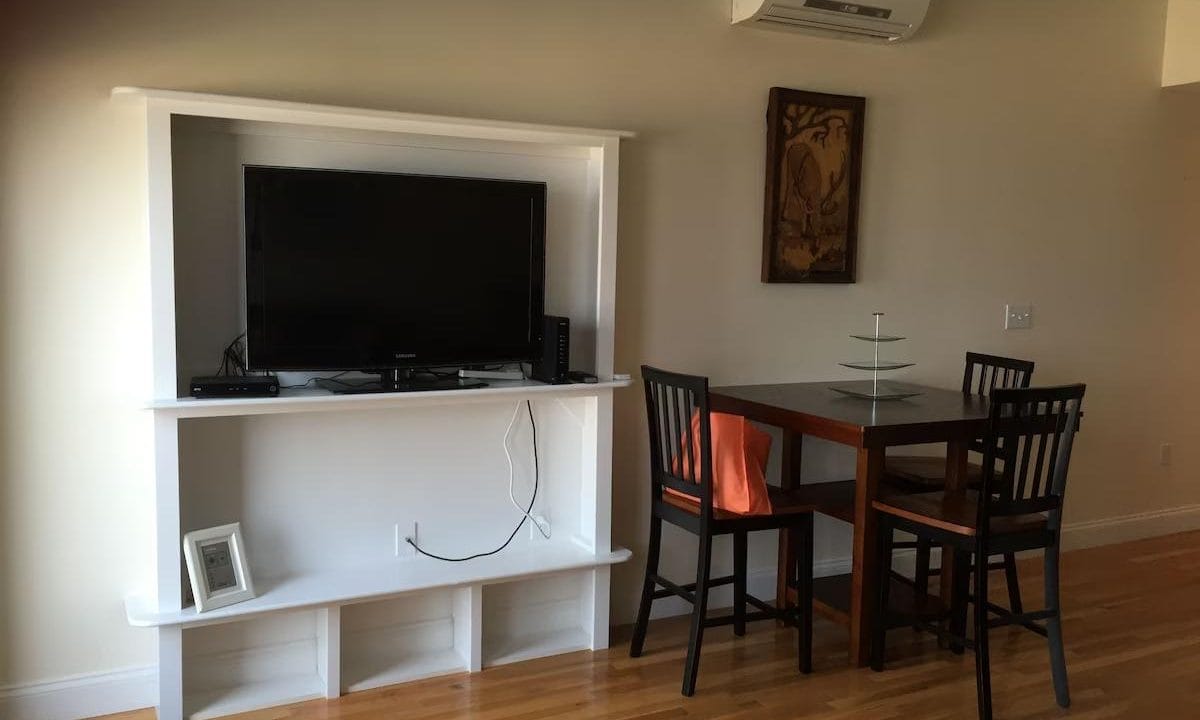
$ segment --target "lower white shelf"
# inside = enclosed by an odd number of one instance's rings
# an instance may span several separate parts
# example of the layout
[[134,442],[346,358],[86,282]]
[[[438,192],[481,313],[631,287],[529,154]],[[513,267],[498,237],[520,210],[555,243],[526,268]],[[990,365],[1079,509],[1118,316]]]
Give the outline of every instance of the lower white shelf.
[[313,607],[341,605],[390,597],[421,590],[508,581],[536,575],[615,564],[626,560],[632,555],[628,549],[619,548],[607,553],[597,554],[571,541],[557,541],[514,549],[494,556],[456,563],[449,563],[421,557],[274,579],[255,579],[260,596],[244,602],[200,613],[193,606],[177,610],[155,608],[145,597],[133,596],[126,600],[127,621],[133,626],[144,627],[174,626],[191,627],[242,620],[256,615]]
[[567,628],[534,635],[499,639],[486,646],[483,661],[484,666],[492,666],[518,662],[531,659],[591,648],[591,639],[588,633],[581,628]]
[[207,720],[257,709],[317,698],[324,696],[324,686],[320,676],[313,674],[242,684],[228,688],[201,691],[186,695],[184,699],[185,716],[191,720]]
[[382,658],[368,660],[364,662],[343,667],[343,687],[346,692],[354,692],[431,677],[458,672],[468,672],[466,664],[456,651],[448,649],[440,651],[420,654],[386,660]]

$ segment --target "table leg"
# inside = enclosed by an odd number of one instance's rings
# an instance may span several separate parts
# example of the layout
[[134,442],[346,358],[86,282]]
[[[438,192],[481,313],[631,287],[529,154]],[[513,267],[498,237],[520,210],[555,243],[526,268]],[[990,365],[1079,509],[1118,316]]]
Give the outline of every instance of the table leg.
[[874,620],[874,606],[880,563],[887,560],[876,556],[877,519],[872,504],[876,497],[885,462],[885,448],[861,448],[857,452],[855,506],[853,542],[853,569],[850,604],[850,657],[852,665],[862,667],[868,663],[870,655],[871,630]]
[[[969,441],[965,440],[948,442],[944,488],[946,492],[959,492],[967,488],[967,476]],[[941,566],[941,588],[940,595],[944,607],[956,607],[955,600],[956,589],[961,587],[955,583],[956,567],[954,560],[955,551],[953,546],[947,545],[942,547]]]
[[[791,605],[795,593],[791,589],[795,586],[796,559],[790,531],[780,529],[778,543],[778,555],[776,607],[783,608]],[[781,472],[780,487],[787,490],[800,484],[800,479],[803,435],[784,430],[781,445]]]

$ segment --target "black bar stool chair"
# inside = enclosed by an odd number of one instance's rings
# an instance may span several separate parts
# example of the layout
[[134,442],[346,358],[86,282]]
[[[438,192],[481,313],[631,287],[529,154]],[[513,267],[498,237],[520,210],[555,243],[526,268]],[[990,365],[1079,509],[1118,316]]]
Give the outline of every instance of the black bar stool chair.
[[[650,534],[643,590],[630,650],[631,658],[642,655],[652,601],[674,595],[693,603],[688,649],[681,694],[694,695],[704,629],[732,623],[736,635],[744,635],[746,622],[767,619],[780,620],[799,629],[799,666],[802,673],[811,672],[812,582],[812,544],[814,503],[808,500],[803,489],[785,491],[768,485],[772,514],[744,515],[714,508],[709,394],[707,378],[643,367],[650,447]],[[794,556],[798,558],[799,598],[798,607],[779,609],[747,593],[747,534],[752,531],[791,528]],[[699,538],[696,581],[678,585],[658,574],[664,520],[694,534]],[[734,535],[734,575],[711,578],[712,539],[725,534]],[[713,587],[733,584],[733,613],[719,617],[707,618],[708,593]],[[693,417],[699,417],[699,457],[694,457]],[[821,504],[829,502],[829,491],[825,488]],[[685,497],[664,492],[669,487]],[[747,612],[747,604],[757,609]],[[700,468],[689,473],[685,468]],[[846,490],[853,493],[852,482]]]
[[[962,392],[986,397],[996,390],[1029,387],[1035,362],[986,354],[966,352]],[[945,483],[945,459],[940,457],[896,455],[887,457],[882,481],[892,492],[907,493],[922,493],[943,490]],[[916,570],[914,580],[919,594],[926,592],[929,577],[940,573],[939,569],[930,569],[930,542],[919,540],[915,542],[896,542],[894,548],[916,548]],[[1022,605],[1015,555],[1011,553],[1004,553],[1001,560],[988,563],[991,570],[1004,570],[1011,611],[1021,613]],[[982,472],[980,464],[969,463],[967,473],[967,485],[972,489],[979,489]],[[977,440],[971,444],[971,450],[981,454],[985,451],[983,440]]]
[[[991,628],[1017,624],[1048,638],[1052,679],[1058,704],[1065,708],[1070,703],[1061,625],[1059,566],[1062,509],[1071,452],[1085,386],[1080,384],[1049,388],[995,390],[992,394],[988,432],[985,439],[980,490],[957,493],[940,492],[894,496],[874,502],[879,518],[880,558],[891,558],[894,529],[912,533],[925,540],[954,546],[957,584],[950,622],[951,648],[960,653],[964,645],[975,647],[979,718],[992,719],[992,705],[988,633]],[[988,601],[988,556],[1038,549],[1044,550],[1046,609],[1030,612],[1006,609]],[[881,563],[881,577],[872,647],[872,669],[884,669],[889,563]],[[965,638],[967,590],[974,555],[974,642]]]

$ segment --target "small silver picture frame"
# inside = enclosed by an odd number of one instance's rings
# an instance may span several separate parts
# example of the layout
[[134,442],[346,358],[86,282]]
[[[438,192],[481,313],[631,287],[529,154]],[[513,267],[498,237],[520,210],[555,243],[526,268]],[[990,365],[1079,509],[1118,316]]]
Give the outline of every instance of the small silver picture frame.
[[193,596],[199,613],[251,599],[256,597],[239,522],[190,532],[183,537],[183,548]]

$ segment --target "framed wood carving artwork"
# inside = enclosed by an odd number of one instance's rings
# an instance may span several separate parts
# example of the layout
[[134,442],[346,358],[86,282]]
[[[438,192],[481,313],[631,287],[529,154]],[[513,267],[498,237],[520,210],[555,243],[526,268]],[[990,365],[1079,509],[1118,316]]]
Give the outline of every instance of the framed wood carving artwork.
[[819,93],[776,87],[770,90],[767,118],[767,150],[763,237],[762,281],[769,283],[854,283],[865,104],[865,98]]

